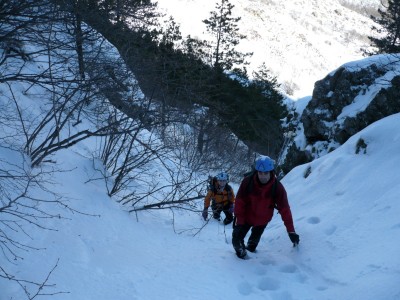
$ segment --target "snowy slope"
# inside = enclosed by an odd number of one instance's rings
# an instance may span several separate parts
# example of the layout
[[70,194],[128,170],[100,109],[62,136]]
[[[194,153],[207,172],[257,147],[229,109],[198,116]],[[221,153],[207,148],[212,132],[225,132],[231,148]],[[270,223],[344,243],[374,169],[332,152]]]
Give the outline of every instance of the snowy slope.
[[[400,271],[400,244],[396,239],[400,232],[399,172],[400,160],[398,153],[400,146],[400,113],[375,123],[353,137],[337,150],[307,165],[297,167],[283,179],[290,200],[296,228],[301,240],[299,248],[292,248],[279,215],[275,215],[264,234],[256,254],[250,253],[250,260],[240,260],[235,256],[231,243],[232,229],[214,221],[205,224],[198,213],[181,211],[152,211],[129,215],[105,195],[104,187],[98,182],[83,183],[95,174],[90,161],[74,152],[66,151],[56,156],[63,168],[75,168],[67,174],[61,172],[53,179],[59,184],[50,186],[53,190],[68,196],[73,207],[94,216],[63,212],[66,218],[48,224],[58,231],[29,228],[31,239],[27,244],[43,250],[20,251],[24,259],[16,264],[2,263],[20,277],[38,281],[43,280],[59,258],[58,265],[50,277],[49,284],[56,284],[46,292],[64,291],[50,299],[75,300],[94,300],[221,299],[326,300],[330,299],[397,300],[400,296],[398,282]],[[25,299],[19,287],[10,281],[0,280],[0,299]],[[356,143],[361,136],[367,143],[366,153],[355,154]],[[310,168],[312,173],[307,177],[303,176]]]
[[[400,146],[400,113],[376,122],[351,138],[340,148],[308,164],[295,168],[282,181],[287,190],[296,228],[301,240],[299,248],[293,248],[277,213],[264,234],[256,254],[249,253],[250,260],[240,260],[235,256],[231,243],[232,228],[213,221],[205,223],[196,211],[160,210],[129,214],[112,199],[106,196],[106,190],[100,174],[94,169],[92,155],[98,142],[93,139],[80,143],[73,148],[57,152],[54,158],[61,172],[57,172],[45,183],[48,189],[69,199],[68,203],[75,211],[64,210],[60,207],[46,207],[41,204],[40,208],[59,214],[64,218],[41,220],[50,230],[36,227],[31,224],[22,224],[21,231],[12,233],[14,237],[31,248],[22,248],[15,250],[21,259],[7,260],[1,255],[1,267],[25,281],[24,285],[33,293],[37,290],[30,282],[44,282],[51,269],[55,267],[42,291],[53,296],[38,296],[33,299],[86,300],[117,300],[212,299],[331,300],[376,299],[400,300],[398,280],[400,275],[400,244],[397,239],[400,232],[399,172],[400,160],[398,153]],[[28,299],[20,285],[0,277],[0,300]],[[8,149],[0,147],[0,162],[21,164],[21,156],[12,154]],[[367,145],[366,151],[356,154],[356,145],[361,137]],[[33,113],[39,101],[32,100],[27,104]],[[202,207],[202,199],[197,202],[199,212]],[[4,215],[0,215],[2,223],[4,227]],[[23,100],[21,93],[14,96]],[[236,191],[238,183],[232,183]]]
[[[369,45],[368,35],[371,35],[372,22],[368,16],[368,11],[379,6],[379,0],[362,1],[358,0],[331,0],[319,1],[315,0],[277,1],[253,0],[230,0],[234,5],[233,14],[242,18],[240,23],[241,33],[247,35],[247,40],[243,40],[239,46],[242,52],[254,52],[249,69],[250,73],[264,62],[277,78],[284,90],[296,98],[311,95],[314,82],[322,78],[332,70],[346,62],[362,58],[361,48]],[[215,7],[216,0],[158,0],[158,6],[166,13],[173,16],[180,25],[183,35],[197,36],[202,39],[207,39],[206,28],[202,20],[207,19]],[[356,5],[365,7],[364,14],[351,9]]]

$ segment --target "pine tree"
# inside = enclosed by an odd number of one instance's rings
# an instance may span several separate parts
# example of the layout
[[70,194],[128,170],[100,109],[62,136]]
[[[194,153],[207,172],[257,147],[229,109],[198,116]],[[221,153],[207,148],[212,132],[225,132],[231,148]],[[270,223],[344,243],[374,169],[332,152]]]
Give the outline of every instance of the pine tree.
[[214,39],[211,43],[212,53],[212,64],[216,69],[220,69],[222,71],[230,71],[235,66],[247,65],[246,58],[252,55],[252,53],[241,53],[234,48],[239,44],[241,40],[246,38],[246,36],[239,33],[238,21],[242,18],[238,17],[232,17],[232,9],[235,7],[227,0],[221,0],[221,2],[216,4],[215,11],[210,12],[211,15],[209,19],[203,20],[207,27],[207,31],[212,35]]
[[367,54],[392,53],[400,53],[400,0],[388,0],[387,6],[385,6],[386,10],[378,9],[379,16],[377,17],[371,16],[372,20],[382,26],[379,28],[375,26],[371,29],[379,34],[385,34],[385,36],[381,38],[369,37],[370,41],[372,42],[372,46],[376,47],[378,49],[374,52],[367,52]]

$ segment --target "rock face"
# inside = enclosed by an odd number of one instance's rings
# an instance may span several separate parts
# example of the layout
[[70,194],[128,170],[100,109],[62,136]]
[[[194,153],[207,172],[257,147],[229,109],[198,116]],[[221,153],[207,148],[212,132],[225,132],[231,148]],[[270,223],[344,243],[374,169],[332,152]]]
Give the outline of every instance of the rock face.
[[[327,153],[317,148],[322,146],[334,148],[344,143],[352,136],[374,122],[387,116],[400,112],[400,55],[379,55],[362,60],[346,64],[332,72],[323,79],[315,83],[312,97],[300,117],[300,121],[303,125],[306,145],[303,149],[292,145],[286,156],[301,156],[306,157],[310,160],[319,157],[321,153]],[[285,168],[287,171],[296,165],[292,165]]]
[[[316,82],[312,97],[301,118],[304,128],[304,133],[308,143],[312,144],[318,141],[334,141],[342,144],[350,137],[372,123],[386,116],[396,113],[400,111],[400,69],[398,75],[394,75],[392,78],[382,82],[378,88],[376,82],[386,76],[388,72],[394,72],[386,70],[387,66],[380,66],[373,64],[358,71],[352,71],[343,67],[340,68],[320,81]],[[369,104],[354,115],[342,115],[344,108],[354,103],[357,97],[367,96],[367,91],[373,89],[375,93],[370,100]]]

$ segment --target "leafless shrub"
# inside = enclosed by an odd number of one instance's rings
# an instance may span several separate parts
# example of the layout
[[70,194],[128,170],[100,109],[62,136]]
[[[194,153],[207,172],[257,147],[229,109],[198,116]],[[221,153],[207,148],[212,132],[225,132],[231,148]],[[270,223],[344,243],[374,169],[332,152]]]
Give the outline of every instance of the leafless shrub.
[[[54,291],[55,285],[49,283],[50,276],[58,265],[58,261],[42,281],[36,280],[32,280],[18,276],[7,270],[9,265],[16,265],[23,260],[27,252],[40,250],[42,249],[31,245],[33,238],[30,234],[32,226],[41,230],[56,230],[48,225],[50,219],[58,219],[62,218],[60,212],[66,209],[77,212],[66,204],[65,199],[45,187],[51,184],[50,179],[53,171],[47,171],[38,168],[32,169],[23,153],[9,149],[0,148],[1,152],[9,159],[0,159],[0,248],[3,259],[0,260],[0,278],[6,279],[19,285],[26,295],[27,299],[33,299],[37,296],[42,295],[53,295],[65,292]],[[53,206],[53,210],[48,208]]]

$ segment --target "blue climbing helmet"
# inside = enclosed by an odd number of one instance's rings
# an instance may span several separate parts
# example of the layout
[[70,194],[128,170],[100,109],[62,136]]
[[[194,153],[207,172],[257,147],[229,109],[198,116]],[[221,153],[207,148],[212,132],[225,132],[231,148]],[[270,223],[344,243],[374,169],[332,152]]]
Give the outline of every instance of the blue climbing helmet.
[[262,156],[258,158],[257,159],[255,163],[255,168],[257,171],[264,172],[268,172],[274,170],[274,160],[272,159],[268,156]]
[[229,175],[227,173],[223,172],[222,172],[218,174],[214,177],[219,181],[224,181],[228,182],[229,180]]

